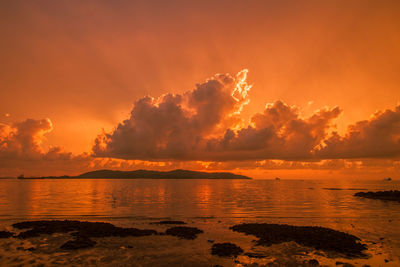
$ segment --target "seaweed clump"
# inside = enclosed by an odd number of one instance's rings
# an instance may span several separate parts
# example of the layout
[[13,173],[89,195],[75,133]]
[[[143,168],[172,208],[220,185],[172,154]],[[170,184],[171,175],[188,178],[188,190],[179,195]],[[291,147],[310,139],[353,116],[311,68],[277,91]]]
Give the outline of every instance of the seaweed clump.
[[20,233],[17,237],[22,239],[40,236],[42,234],[65,233],[76,231],[72,234],[76,236],[95,237],[105,237],[116,236],[120,237],[133,236],[146,236],[158,233],[154,230],[143,230],[135,228],[123,228],[114,226],[113,224],[101,222],[85,222],[69,220],[50,220],[48,221],[27,221],[13,224],[12,226],[18,229],[31,229]]
[[243,253],[243,249],[236,245],[231,243],[217,243],[212,245],[211,251],[212,255],[216,255],[222,257],[236,257],[241,254]]
[[177,227],[173,227],[166,230],[166,234],[169,235],[176,236],[182,239],[193,239],[197,238],[197,235],[204,232],[202,230],[194,227],[190,227],[178,226]]
[[14,234],[10,232],[6,231],[0,231],[0,238],[8,238],[13,236]]
[[370,192],[372,191],[366,192],[356,192],[354,196],[366,198],[375,199],[392,201],[396,201],[400,202],[400,191],[396,190],[389,190],[391,191],[386,191]]
[[244,233],[248,235],[253,235],[259,238],[257,242],[258,245],[267,246],[292,241],[304,246],[312,247],[318,250],[339,252],[350,257],[360,257],[364,256],[363,252],[366,248],[366,245],[360,243],[358,237],[346,233],[323,227],[309,226],[295,226],[283,224],[253,223],[247,223],[243,224],[235,225],[229,228],[234,231]]
[[89,238],[94,237],[109,237],[113,236],[120,237],[135,236],[133,237],[147,236],[157,234],[157,231],[145,229],[143,230],[135,228],[125,228],[117,227],[109,223],[99,222],[85,222],[69,220],[50,220],[48,221],[27,221],[13,224],[13,227],[20,229],[29,229],[17,235],[16,237],[23,239],[39,236],[43,234],[66,233],[72,232],[71,235],[75,236],[75,239],[68,241],[60,247],[63,249],[76,249],[92,247],[97,243]]

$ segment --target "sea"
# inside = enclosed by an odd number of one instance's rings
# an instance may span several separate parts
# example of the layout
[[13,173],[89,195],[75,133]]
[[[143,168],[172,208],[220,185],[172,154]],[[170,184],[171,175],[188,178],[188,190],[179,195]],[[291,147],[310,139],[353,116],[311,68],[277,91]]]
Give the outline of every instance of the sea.
[[[166,241],[160,237],[148,238],[130,238],[131,247],[139,249],[134,252],[119,240],[106,239],[99,242],[105,246],[82,252],[61,252],[54,248],[46,251],[46,247],[53,247],[51,238],[37,240],[30,244],[41,248],[40,253],[20,251],[13,253],[13,249],[26,245],[25,241],[13,240],[0,240],[0,261],[9,265],[61,264],[104,266],[204,266],[267,266],[275,263],[282,266],[305,262],[309,259],[317,259],[321,264],[336,266],[337,262],[341,263],[345,262],[358,266],[400,266],[400,202],[367,199],[353,196],[358,191],[400,190],[400,181],[341,179],[323,180],[255,180],[147,179],[0,179],[0,230],[13,231],[12,224],[21,221],[58,219],[110,222],[118,226],[165,230],[166,226],[156,226],[151,223],[163,220],[181,220],[204,231],[197,240],[181,240],[170,236]],[[254,241],[256,237],[232,232],[229,227],[236,224],[249,222],[274,223],[304,226],[322,226],[349,233],[358,237],[368,246],[368,257],[360,259],[351,259],[338,255],[329,255],[307,248],[303,248],[293,243],[274,245],[268,248],[257,246]],[[241,256],[235,259],[212,256],[209,249],[214,242],[230,242],[238,244],[246,250],[265,253],[265,258],[252,258]]]

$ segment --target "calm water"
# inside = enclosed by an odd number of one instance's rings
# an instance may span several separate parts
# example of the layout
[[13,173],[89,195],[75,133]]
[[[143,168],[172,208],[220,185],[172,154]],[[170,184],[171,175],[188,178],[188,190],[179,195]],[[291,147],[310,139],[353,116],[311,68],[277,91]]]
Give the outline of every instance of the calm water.
[[[400,203],[387,202],[357,198],[352,195],[357,191],[400,189],[400,183],[396,181],[387,182],[383,181],[335,181],[285,180],[278,181],[270,180],[124,180],[93,179],[81,180],[19,180],[8,179],[0,181],[0,220],[8,220],[46,217],[107,217],[116,219],[181,217],[188,218],[210,217],[221,218],[298,218],[302,220],[311,220],[322,218],[396,219],[400,219]],[[345,190],[328,190],[327,188],[343,189]]]
[[[176,252],[169,252],[171,245],[161,243],[163,239],[148,242],[152,248],[158,245],[163,252],[135,260],[143,261],[145,266],[151,266],[158,262],[175,261],[181,263],[198,255],[197,262],[210,262],[214,264],[215,258],[210,257],[208,239],[216,239],[222,241],[230,240],[249,250],[252,238],[234,234],[228,227],[236,223],[251,222],[285,223],[297,225],[319,225],[350,233],[360,237],[369,247],[370,259],[353,261],[356,266],[361,266],[365,263],[375,266],[399,266],[400,262],[400,203],[358,198],[353,196],[354,192],[400,189],[400,183],[396,181],[387,182],[383,181],[305,180],[143,180],[109,180],[105,179],[69,180],[25,180],[5,179],[0,181],[0,230],[9,229],[13,222],[30,219],[77,219],[95,221],[108,221],[121,226],[134,226],[140,228],[148,228],[151,221],[162,219],[182,219],[204,230],[204,236],[192,243],[175,243]],[[327,259],[326,265],[334,265],[335,260]],[[184,242],[177,240],[167,238],[165,242]],[[234,266],[234,261],[222,263],[227,266]],[[152,249],[143,249],[141,253],[151,253]],[[10,253],[5,249],[3,258]],[[94,251],[95,255],[111,251],[98,252]],[[385,263],[384,259],[390,259],[389,264]],[[196,252],[200,246],[202,253]],[[154,260],[146,263],[145,259]],[[9,258],[11,263],[16,259]],[[187,266],[193,266],[188,261]],[[182,256],[184,252],[189,256]]]

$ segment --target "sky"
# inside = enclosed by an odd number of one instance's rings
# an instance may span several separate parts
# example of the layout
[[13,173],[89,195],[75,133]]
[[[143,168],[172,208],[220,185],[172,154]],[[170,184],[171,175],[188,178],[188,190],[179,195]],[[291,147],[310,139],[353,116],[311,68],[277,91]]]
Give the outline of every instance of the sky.
[[208,171],[230,171],[258,178],[359,178],[382,179],[387,176],[400,177],[400,33],[400,3],[396,1],[137,1],[17,1],[4,2],[0,8],[0,176],[77,174],[86,171],[105,168],[129,170],[142,168],[164,170],[179,168]]

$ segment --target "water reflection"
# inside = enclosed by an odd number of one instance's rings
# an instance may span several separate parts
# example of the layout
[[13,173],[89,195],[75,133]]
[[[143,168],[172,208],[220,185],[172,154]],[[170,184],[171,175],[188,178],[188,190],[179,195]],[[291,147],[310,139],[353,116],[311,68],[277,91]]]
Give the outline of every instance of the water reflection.
[[11,217],[60,216],[80,216],[141,217],[194,217],[203,216],[255,218],[259,217],[294,218],[339,218],[352,217],[363,218],[400,216],[399,204],[380,201],[373,201],[353,197],[354,190],[328,190],[322,189],[332,187],[345,188],[398,189],[399,183],[368,182],[330,181],[318,181],[226,180],[94,180],[2,180],[0,190],[0,214]]

